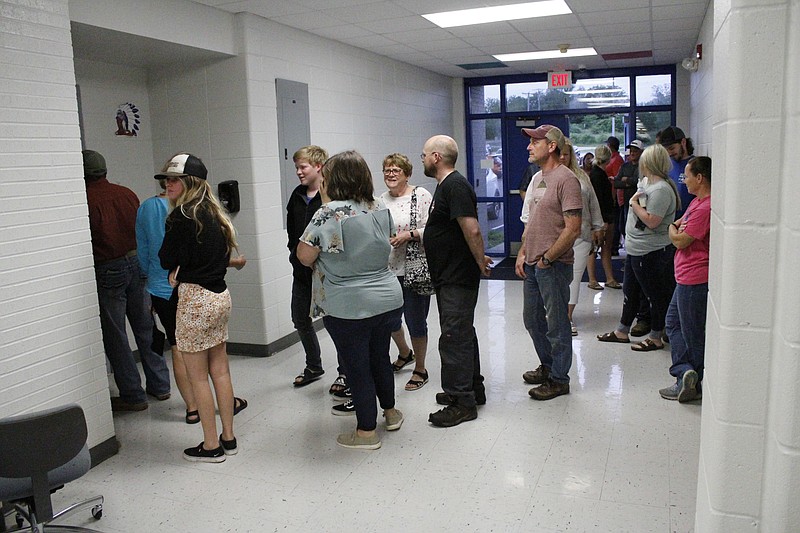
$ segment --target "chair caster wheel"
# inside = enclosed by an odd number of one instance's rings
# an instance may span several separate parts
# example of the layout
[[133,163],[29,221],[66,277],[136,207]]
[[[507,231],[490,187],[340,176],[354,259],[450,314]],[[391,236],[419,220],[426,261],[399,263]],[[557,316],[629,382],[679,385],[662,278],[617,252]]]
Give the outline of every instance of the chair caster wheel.
[[97,520],[101,519],[102,518],[103,510],[102,505],[98,505],[94,507],[93,507],[91,511],[92,516]]

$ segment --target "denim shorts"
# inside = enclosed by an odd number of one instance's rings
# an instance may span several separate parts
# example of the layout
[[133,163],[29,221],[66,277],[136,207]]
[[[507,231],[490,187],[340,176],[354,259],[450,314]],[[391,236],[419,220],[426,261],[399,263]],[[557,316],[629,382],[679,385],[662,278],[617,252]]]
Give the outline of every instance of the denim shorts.
[[[420,295],[403,286],[403,276],[397,278],[402,288],[404,301],[403,308],[403,313],[409,333],[412,338],[426,337],[428,332],[427,323],[427,318],[430,306],[430,296],[426,296]],[[392,324],[392,331],[396,331],[400,329],[402,325],[402,318],[399,314]]]

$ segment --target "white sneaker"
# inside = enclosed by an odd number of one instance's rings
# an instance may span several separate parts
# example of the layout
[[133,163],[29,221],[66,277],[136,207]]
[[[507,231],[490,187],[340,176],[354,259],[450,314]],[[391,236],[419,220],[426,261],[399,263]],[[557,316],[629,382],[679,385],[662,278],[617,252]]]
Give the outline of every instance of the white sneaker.
[[578,331],[576,326],[575,326],[574,322],[571,322],[571,332],[572,336],[576,336],[578,335]]

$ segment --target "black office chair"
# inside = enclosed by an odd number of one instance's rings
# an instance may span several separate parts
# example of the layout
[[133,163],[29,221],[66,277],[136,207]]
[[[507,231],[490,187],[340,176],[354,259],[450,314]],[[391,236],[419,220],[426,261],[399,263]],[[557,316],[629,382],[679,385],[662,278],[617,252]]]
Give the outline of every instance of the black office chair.
[[[76,510],[92,506],[91,513],[96,520],[102,516],[103,496],[98,496],[71,506],[55,514],[52,508],[51,493],[63,487],[65,483],[79,478],[89,471],[91,462],[87,441],[87,429],[83,410],[76,403],[38,412],[0,420],[0,500],[13,503],[17,511],[17,528],[11,531],[28,530],[34,533],[42,533],[48,531],[82,531],[89,532],[94,530],[73,526],[56,525],[49,523]],[[29,526],[22,528],[26,520]]]

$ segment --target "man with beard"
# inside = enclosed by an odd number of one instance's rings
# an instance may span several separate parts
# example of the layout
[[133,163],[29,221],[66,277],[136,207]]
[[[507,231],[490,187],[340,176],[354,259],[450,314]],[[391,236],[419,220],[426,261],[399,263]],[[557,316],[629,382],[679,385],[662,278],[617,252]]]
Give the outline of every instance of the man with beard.
[[573,244],[581,231],[583,201],[579,182],[574,173],[559,161],[566,142],[560,128],[546,124],[533,129],[521,130],[530,140],[528,147],[529,161],[537,163],[541,169],[533,178],[523,209],[522,221],[527,221],[515,267],[517,275],[524,280],[523,295],[523,319],[541,363],[538,368],[523,374],[524,382],[540,386],[530,389],[529,395],[536,400],[548,400],[570,392],[568,375],[572,362],[572,345],[571,324],[568,316],[569,286],[572,280],[574,259]]
[[686,177],[685,170],[686,166],[693,157],[694,148],[691,139],[686,137],[684,133],[680,128],[674,126],[670,126],[659,132],[658,136],[662,145],[668,150],[669,154],[673,161],[670,177],[675,184],[679,193],[681,201],[681,209],[676,211],[675,215],[676,220],[680,218],[695,196],[689,192],[684,182]]
[[479,348],[474,325],[474,314],[481,274],[489,276],[492,260],[484,254],[483,239],[478,221],[476,196],[470,183],[454,168],[458,154],[457,143],[449,136],[438,135],[426,140],[421,156],[425,175],[438,181],[425,230],[424,244],[432,281],[436,290],[441,332],[438,346],[442,364],[441,377],[443,392],[436,395],[436,402],[447,407],[429,415],[429,423],[439,427],[451,427],[477,418],[477,406],[486,403],[484,379],[480,372]]

